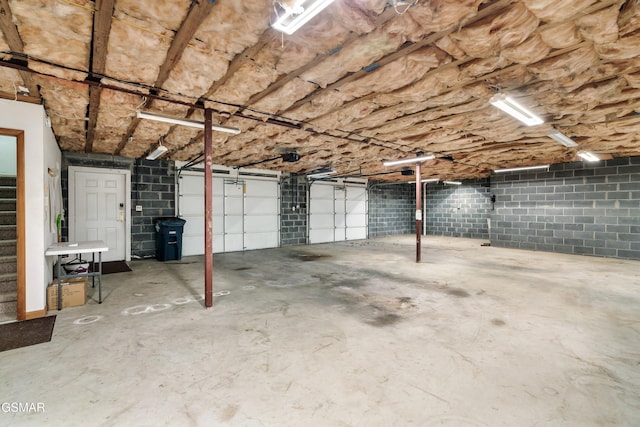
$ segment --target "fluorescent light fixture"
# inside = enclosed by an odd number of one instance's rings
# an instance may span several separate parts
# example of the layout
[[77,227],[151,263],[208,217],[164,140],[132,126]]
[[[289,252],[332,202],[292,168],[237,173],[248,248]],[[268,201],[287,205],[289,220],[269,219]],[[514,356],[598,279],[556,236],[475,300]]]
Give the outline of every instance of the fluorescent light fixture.
[[444,184],[455,185],[460,185],[463,183],[459,181],[444,181]]
[[[421,183],[434,183],[439,182],[439,179],[437,178],[433,178],[429,179],[423,179],[422,178]],[[415,179],[414,181],[410,181],[407,183],[415,183]]]
[[160,145],[156,146],[158,147],[145,158],[148,160],[154,160],[156,159],[168,151],[167,147],[160,144]]
[[278,17],[277,21],[271,26],[275,29],[290,35],[292,34],[333,2],[335,0],[297,0],[293,6],[289,7],[284,7],[284,14]]
[[576,142],[559,131],[555,129],[552,129],[547,135],[551,138],[558,142],[567,147],[575,147],[578,145]]
[[586,151],[580,151],[576,154],[584,160],[590,162],[597,162],[601,160],[597,157],[597,156],[590,152]]
[[387,161],[382,164],[385,166],[392,166],[396,165],[413,163],[417,163],[430,160],[432,160],[436,157],[433,155],[426,155],[424,156],[420,156],[406,159],[390,161]]
[[[202,129],[204,129],[204,123],[199,121],[187,119],[182,119],[164,115],[162,114],[137,111],[137,117],[143,119],[148,119],[157,121],[162,122],[191,127]],[[218,125],[212,125],[212,130],[234,134],[238,134],[242,131],[236,128]]]
[[332,170],[321,170],[307,175],[307,178],[315,179],[327,177],[336,174],[336,171]]
[[536,166],[532,166],[520,167],[511,168],[497,169],[493,171],[496,173],[512,172],[517,171],[535,170],[542,169],[547,169],[551,166],[549,165],[540,165]]
[[498,93],[493,96],[490,101],[491,104],[505,112],[529,126],[539,125],[543,123],[543,120],[525,107],[510,97],[502,93]]

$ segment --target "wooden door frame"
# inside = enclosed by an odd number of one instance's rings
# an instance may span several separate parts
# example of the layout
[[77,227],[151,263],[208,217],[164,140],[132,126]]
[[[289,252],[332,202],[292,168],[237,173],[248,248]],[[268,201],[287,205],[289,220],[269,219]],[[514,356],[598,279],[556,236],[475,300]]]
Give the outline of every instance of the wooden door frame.
[[16,249],[17,261],[17,320],[26,320],[26,260],[26,245],[25,190],[24,155],[24,131],[14,129],[0,128],[0,135],[11,136],[15,137],[16,141],[16,209],[17,245]]

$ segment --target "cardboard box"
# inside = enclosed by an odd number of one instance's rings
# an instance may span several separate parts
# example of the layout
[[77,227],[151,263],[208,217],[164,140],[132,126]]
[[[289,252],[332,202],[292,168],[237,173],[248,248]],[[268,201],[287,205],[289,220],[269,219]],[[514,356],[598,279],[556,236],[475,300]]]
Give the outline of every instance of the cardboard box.
[[[62,308],[85,305],[86,301],[86,295],[87,277],[79,277],[75,278],[63,279],[61,287],[62,287]],[[56,279],[47,287],[47,304],[49,310],[57,310],[58,306],[58,279]]]

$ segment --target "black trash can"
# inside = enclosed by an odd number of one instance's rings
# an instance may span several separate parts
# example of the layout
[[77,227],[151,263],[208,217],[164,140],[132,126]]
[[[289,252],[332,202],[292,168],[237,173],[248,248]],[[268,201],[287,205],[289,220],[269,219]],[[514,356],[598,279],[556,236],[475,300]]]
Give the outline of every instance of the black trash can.
[[182,253],[182,241],[183,227],[186,222],[183,218],[159,218],[156,223],[155,227],[157,232],[156,237],[156,256],[157,260],[161,261],[180,260]]

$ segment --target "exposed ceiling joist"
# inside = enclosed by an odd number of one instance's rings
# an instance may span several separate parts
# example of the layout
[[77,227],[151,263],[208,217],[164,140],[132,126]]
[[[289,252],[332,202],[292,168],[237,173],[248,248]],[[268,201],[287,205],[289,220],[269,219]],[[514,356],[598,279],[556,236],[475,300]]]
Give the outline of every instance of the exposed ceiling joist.
[[[103,75],[105,71],[107,52],[107,46],[110,31],[115,0],[96,0],[96,9],[94,13],[93,26],[92,49],[91,64],[90,71],[92,75]],[[98,117],[102,89],[98,86],[94,86],[89,89],[89,99],[87,133],[85,147],[85,152],[90,154],[93,150],[93,145]]]
[[[17,28],[13,22],[13,18],[10,6],[7,0],[0,0],[0,29],[4,35],[6,41],[12,52],[20,53],[24,53],[24,45]],[[19,73],[25,85],[29,91],[30,96],[39,98],[40,96],[39,90],[32,77],[28,72],[20,71]]]
[[[208,16],[215,5],[215,1],[194,1],[184,21],[175,35],[167,52],[165,60],[160,67],[157,78],[154,84],[154,88],[161,88],[167,80],[171,72],[179,60],[200,26]],[[113,154],[119,155],[129,141],[140,121],[141,120],[134,117],[120,143]],[[154,99],[148,98],[141,108],[146,109],[151,107]]]

